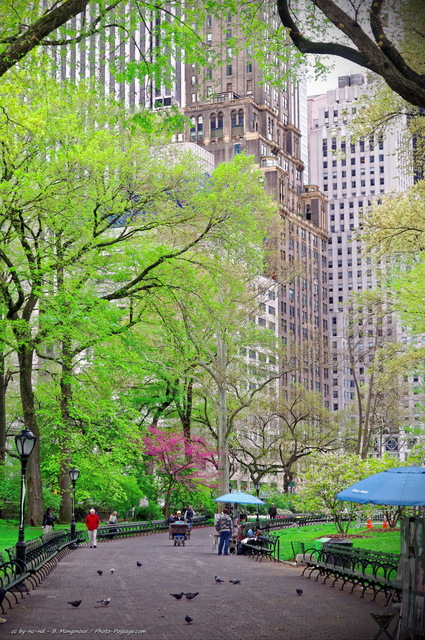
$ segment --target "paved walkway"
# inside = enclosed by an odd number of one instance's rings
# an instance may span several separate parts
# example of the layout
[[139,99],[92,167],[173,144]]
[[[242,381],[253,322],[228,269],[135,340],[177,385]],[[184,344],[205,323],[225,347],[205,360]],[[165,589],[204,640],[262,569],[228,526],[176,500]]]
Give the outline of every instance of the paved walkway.
[[[0,637],[5,638],[19,635],[58,638],[72,637],[133,638],[156,640],[169,640],[177,636],[192,640],[215,638],[219,640],[371,640],[378,629],[369,612],[381,613],[385,607],[385,600],[380,595],[374,604],[369,593],[361,600],[359,591],[350,595],[347,586],[344,591],[301,576],[301,568],[265,560],[257,562],[244,556],[218,556],[212,553],[213,528],[195,529],[185,547],[174,547],[166,533],[101,542],[96,549],[82,547],[66,556],[38,588],[7,612],[7,623],[0,627]],[[169,593],[200,592],[196,599],[176,601]],[[110,606],[96,608],[96,600],[111,597]],[[75,609],[66,602],[81,599],[83,603]],[[183,620],[187,614],[194,619],[190,626]],[[229,583],[230,579],[241,579],[240,586]],[[219,576],[225,581],[218,585],[213,578]],[[304,589],[301,597],[296,594],[296,588]],[[100,577],[96,570],[103,570]],[[137,560],[144,566],[138,567]]]

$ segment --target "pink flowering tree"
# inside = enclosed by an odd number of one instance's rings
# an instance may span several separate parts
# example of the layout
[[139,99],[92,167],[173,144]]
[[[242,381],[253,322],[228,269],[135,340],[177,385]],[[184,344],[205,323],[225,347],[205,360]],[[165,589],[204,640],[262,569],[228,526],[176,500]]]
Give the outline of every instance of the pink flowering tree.
[[160,481],[165,503],[164,510],[166,518],[169,514],[169,508],[172,497],[177,489],[183,488],[190,492],[195,490],[200,486],[212,488],[216,483],[216,452],[210,449],[204,439],[200,437],[192,437],[188,442],[182,434],[160,429],[155,426],[151,426],[143,440],[145,455],[151,457],[155,467],[156,474]]

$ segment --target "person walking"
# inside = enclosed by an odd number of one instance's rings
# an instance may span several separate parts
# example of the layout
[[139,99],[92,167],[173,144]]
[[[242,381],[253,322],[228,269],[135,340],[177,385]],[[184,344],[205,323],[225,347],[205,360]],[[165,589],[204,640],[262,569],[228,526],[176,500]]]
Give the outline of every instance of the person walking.
[[229,515],[229,510],[226,508],[224,508],[222,513],[218,517],[216,523],[216,530],[220,535],[218,550],[218,555],[221,556],[222,554],[229,555],[228,551],[229,547],[229,542],[233,524],[232,525],[232,520]]
[[86,526],[88,530],[90,548],[97,548],[97,530],[100,523],[100,518],[96,513],[94,508],[92,508],[86,518]]
[[47,508],[46,513],[44,514],[42,526],[43,528],[43,534],[46,534],[51,533],[54,526],[54,516],[53,516],[51,508]]
[[188,525],[190,531],[193,525],[193,518],[195,514],[195,513],[192,506],[189,506],[184,515],[184,518]]
[[269,508],[268,512],[270,519],[275,519],[277,514],[277,510],[276,506],[272,503]]
[[118,521],[117,516],[117,511],[114,511],[110,514],[109,519],[109,532],[108,539],[113,539],[118,531],[117,524]]

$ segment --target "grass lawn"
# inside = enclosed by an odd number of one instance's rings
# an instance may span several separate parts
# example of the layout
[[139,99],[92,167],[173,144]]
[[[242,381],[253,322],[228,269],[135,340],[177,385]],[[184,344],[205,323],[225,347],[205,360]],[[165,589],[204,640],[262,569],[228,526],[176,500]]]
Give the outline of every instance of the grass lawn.
[[[337,534],[335,524],[329,523],[322,525],[314,525],[297,528],[291,528],[275,532],[280,536],[280,558],[286,560],[294,560],[291,542],[301,542],[305,543],[305,548],[314,548],[316,539],[319,538]],[[380,528],[376,528],[371,530],[364,530],[352,527],[347,534],[352,535],[365,536],[357,538],[350,538],[354,548],[361,548],[371,550],[398,554],[401,552],[400,545],[400,531],[384,531]],[[345,537],[341,534],[341,538]]]
[[[15,546],[18,539],[19,525],[18,521],[8,520],[0,520],[0,555],[2,553],[5,560],[9,559],[5,551],[5,549]],[[43,531],[42,527],[31,527],[25,524],[25,540],[30,540],[38,537],[42,535]],[[55,529],[69,529],[69,525],[57,525]],[[77,529],[86,529],[84,523],[77,523]]]

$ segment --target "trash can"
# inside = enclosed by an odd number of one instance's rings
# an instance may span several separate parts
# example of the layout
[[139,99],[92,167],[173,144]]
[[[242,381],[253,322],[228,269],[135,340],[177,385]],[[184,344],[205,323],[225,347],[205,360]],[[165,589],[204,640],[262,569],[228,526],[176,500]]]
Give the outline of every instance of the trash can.
[[[349,540],[345,539],[331,539],[324,543],[323,548],[325,550],[331,546],[337,547],[343,550],[349,550],[353,548],[353,542]],[[341,567],[345,566],[350,569],[351,564],[343,561],[341,557],[335,556],[328,554],[327,561]]]
[[317,551],[321,551],[324,544],[325,544],[329,541],[331,541],[333,540],[327,537],[323,537],[315,540],[314,541],[314,546]]

